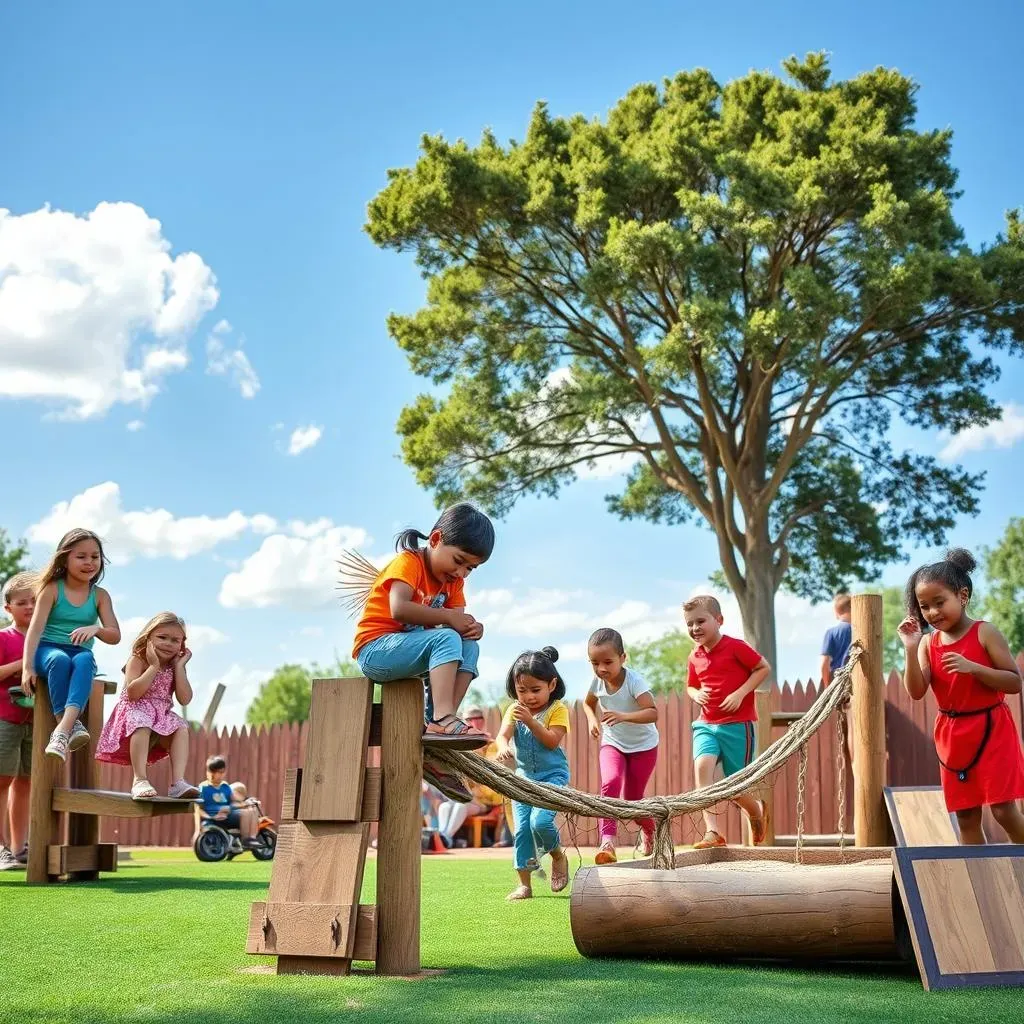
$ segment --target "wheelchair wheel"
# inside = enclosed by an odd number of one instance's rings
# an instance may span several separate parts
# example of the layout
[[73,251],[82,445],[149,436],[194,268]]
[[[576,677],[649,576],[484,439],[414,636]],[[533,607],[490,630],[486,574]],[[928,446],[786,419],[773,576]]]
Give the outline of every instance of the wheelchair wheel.
[[226,835],[218,829],[208,829],[200,832],[194,843],[194,851],[198,859],[203,862],[219,862],[225,858],[229,849],[229,841]]
[[264,828],[256,835],[260,841],[260,845],[251,850],[254,857],[260,861],[269,861],[273,859],[276,851],[277,834],[269,828]]

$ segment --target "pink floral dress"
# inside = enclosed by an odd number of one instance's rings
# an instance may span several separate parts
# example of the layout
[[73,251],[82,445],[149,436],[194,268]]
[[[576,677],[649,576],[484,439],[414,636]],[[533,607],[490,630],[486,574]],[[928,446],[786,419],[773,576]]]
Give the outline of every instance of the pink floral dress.
[[[130,765],[129,746],[131,733],[143,727],[160,736],[169,736],[179,730],[188,728],[187,722],[173,711],[174,666],[168,666],[157,673],[145,695],[135,702],[127,697],[127,683],[123,689],[111,715],[104,727],[97,745],[96,759],[122,765]],[[148,763],[152,764],[168,756],[168,751],[159,744],[151,746],[148,756]]]

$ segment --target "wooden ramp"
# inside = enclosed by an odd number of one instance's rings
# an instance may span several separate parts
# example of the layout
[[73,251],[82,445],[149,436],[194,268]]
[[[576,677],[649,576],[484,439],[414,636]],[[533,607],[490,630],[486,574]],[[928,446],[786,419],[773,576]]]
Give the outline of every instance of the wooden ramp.
[[947,811],[941,786],[919,786],[915,787],[885,787],[884,793],[888,814],[895,834],[897,847],[909,847],[959,846],[960,839],[958,826],[954,815]]
[[892,854],[893,865],[910,932],[921,979],[926,990],[966,987],[1001,986],[1024,987],[1024,846],[995,844],[982,846],[897,847]]

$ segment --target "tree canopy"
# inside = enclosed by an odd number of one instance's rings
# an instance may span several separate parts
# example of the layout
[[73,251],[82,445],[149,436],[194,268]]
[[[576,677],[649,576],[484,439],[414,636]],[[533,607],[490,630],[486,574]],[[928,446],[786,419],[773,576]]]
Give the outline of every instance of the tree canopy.
[[693,640],[681,629],[677,628],[649,642],[628,645],[628,665],[643,675],[653,694],[658,695],[685,691],[687,678],[687,660],[693,648]]
[[310,706],[312,683],[313,678],[354,678],[363,675],[353,662],[339,659],[334,665],[329,666],[289,664],[281,666],[261,685],[257,694],[247,710],[246,721],[249,725],[264,726],[279,724],[300,723],[308,719]]
[[404,458],[440,502],[470,497],[500,516],[525,494],[553,495],[583,467],[616,457],[632,464],[624,485],[607,503],[617,515],[674,524],[696,519],[714,531],[724,576],[740,605],[747,637],[774,662],[774,596],[780,586],[813,599],[829,597],[846,580],[872,578],[910,542],[941,543],[959,515],[975,513],[982,477],[893,444],[888,429],[894,414],[915,429],[959,431],[1000,416],[986,389],[999,375],[989,351],[1020,348],[1024,333],[1024,232],[1015,213],[992,243],[971,249],[953,215],[957,174],[950,161],[951,131],[915,128],[915,84],[895,70],[881,68],[834,82],[823,54],[785,60],[786,79],[757,70],[723,85],[702,69],[631,89],[603,119],[555,116],[539,102],[522,142],[501,143],[488,131],[477,146],[428,135],[415,166],[390,170],[388,184],[369,204],[367,231],[379,246],[412,253],[427,280],[426,304],[416,312],[389,316],[388,329],[416,372],[437,387],[403,409],[398,424]]
[[[6,530],[0,527],[0,589],[11,576],[28,569],[27,556],[28,550],[23,541],[15,543],[11,541]],[[2,612],[2,602],[0,602],[0,626],[5,626],[9,618]]]
[[994,547],[983,549],[983,564],[986,583],[986,591],[983,600],[979,602],[980,613],[991,620],[1004,635],[1014,655],[1024,650],[1024,519],[1016,517],[1010,520],[1002,537]]

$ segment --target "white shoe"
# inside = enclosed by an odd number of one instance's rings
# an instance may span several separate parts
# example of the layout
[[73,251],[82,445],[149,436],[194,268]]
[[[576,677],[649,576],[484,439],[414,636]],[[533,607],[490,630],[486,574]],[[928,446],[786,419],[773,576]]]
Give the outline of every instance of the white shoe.
[[168,791],[168,797],[174,799],[193,799],[199,796],[199,790],[184,779],[179,779],[171,785]]
[[91,738],[89,733],[83,725],[80,720],[76,720],[68,740],[68,751],[73,752],[89,744]]
[[69,737],[62,731],[58,728],[51,733],[50,739],[45,749],[45,754],[58,759],[62,762],[66,761]]

